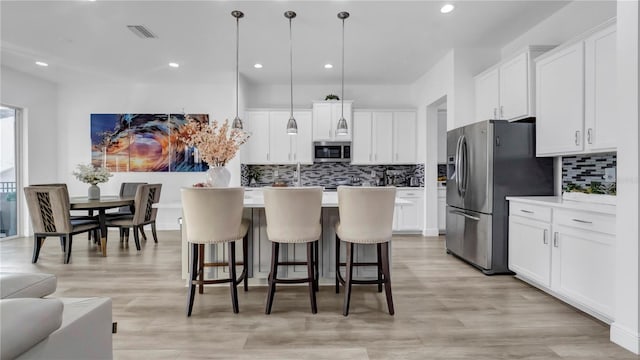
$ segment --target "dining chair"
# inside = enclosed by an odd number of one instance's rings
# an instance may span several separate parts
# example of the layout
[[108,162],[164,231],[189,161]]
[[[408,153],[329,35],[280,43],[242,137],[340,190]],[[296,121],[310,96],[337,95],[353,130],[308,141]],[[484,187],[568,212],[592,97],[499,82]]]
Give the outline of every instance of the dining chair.
[[72,219],[70,212],[70,205],[68,192],[66,186],[47,186],[39,185],[25,187],[24,190],[30,216],[34,232],[34,249],[32,259],[32,263],[36,263],[45,238],[52,236],[59,237],[64,255],[64,264],[69,263],[71,255],[72,241],[73,235],[80,233],[93,231],[94,237],[98,238],[99,225],[97,219]]
[[134,239],[137,251],[141,251],[138,229],[145,225],[150,224],[152,229],[152,233],[155,243],[159,242],[157,239],[156,224],[157,208],[153,207],[154,204],[159,202],[161,192],[162,184],[146,184],[137,186],[134,202],[134,210],[133,214],[107,218],[105,223],[107,227],[117,227],[121,229],[126,228],[126,229],[133,228]]
[[[272,252],[270,273],[268,279],[269,287],[265,312],[270,315],[276,290],[276,283],[308,283],[312,314],[317,313],[316,292],[318,288],[318,273],[317,269],[318,259],[317,244],[321,234],[322,187],[302,187],[282,188],[272,187],[263,189],[268,238],[272,243]],[[279,262],[279,255],[280,243],[291,246],[302,243],[306,243],[307,257],[306,262],[294,261]],[[278,266],[289,266],[291,265],[307,265],[307,277],[296,279],[281,279],[277,278]]]
[[[248,233],[249,221],[243,218],[244,189],[240,187],[222,188],[192,188],[181,188],[181,198],[183,209],[183,217],[186,240],[191,246],[191,251],[189,267],[190,275],[188,300],[187,305],[187,316],[191,316],[195,294],[195,287],[199,286],[199,294],[203,293],[205,284],[229,283],[230,287],[233,312],[238,314],[239,310],[237,291],[237,286],[240,282],[244,282],[244,291],[248,291],[248,275],[247,271],[248,261]],[[205,263],[204,258],[205,245],[213,245],[216,244],[227,244],[228,250],[228,257],[226,262]],[[229,278],[223,279],[204,279],[204,267],[220,267],[228,265],[229,273]],[[243,253],[241,264],[236,261],[236,241],[242,239]],[[236,276],[236,265],[242,265],[243,269],[239,277]]]
[[[139,185],[145,185],[149,183],[145,182],[123,182],[120,187],[119,194],[120,197],[135,197],[137,189]],[[116,212],[112,212],[107,214],[107,218],[111,218],[135,214],[135,203],[134,205],[125,206],[118,208]],[[125,237],[128,242],[129,234],[129,228],[124,228],[120,228],[120,242],[124,241]],[[147,240],[144,230],[143,225],[138,228],[142,236],[143,240]]]
[[[392,235],[392,231],[396,189],[392,187],[357,187],[339,186],[337,190],[338,195],[339,221],[335,226],[336,239],[335,243],[336,279],[336,293],[339,293],[339,284],[345,285],[345,297],[343,307],[343,315],[348,316],[352,284],[378,284],[378,292],[382,292],[382,285],[384,285],[389,313],[393,316],[394,310],[391,287],[391,279],[389,265],[389,245]],[[363,246],[375,244],[377,248],[377,262],[369,263],[354,263],[354,243]],[[377,266],[377,279],[353,279],[353,266]],[[346,263],[340,262],[340,241],[346,242]],[[340,266],[346,266],[345,278],[341,277]]]

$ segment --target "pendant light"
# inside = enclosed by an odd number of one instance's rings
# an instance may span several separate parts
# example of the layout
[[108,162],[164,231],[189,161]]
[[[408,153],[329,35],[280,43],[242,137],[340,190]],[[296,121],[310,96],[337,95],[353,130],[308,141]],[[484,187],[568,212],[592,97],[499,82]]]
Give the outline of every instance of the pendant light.
[[238,129],[243,130],[243,125],[242,120],[238,117],[239,99],[239,95],[238,97],[239,89],[239,43],[239,19],[244,17],[244,13],[235,9],[231,14],[236,20],[236,81],[236,115],[232,123],[232,129]]
[[336,135],[348,135],[348,127],[346,119],[344,117],[344,41],[344,20],[348,18],[351,15],[347,12],[341,12],[336,16],[342,20],[342,69],[341,82],[342,86],[341,95],[341,116],[337,124]]
[[292,19],[296,17],[296,13],[292,11],[287,11],[283,14],[289,21],[289,28],[290,60],[290,117],[287,123],[287,134],[292,135],[297,135],[298,132],[297,123],[293,115],[293,87],[292,54]]

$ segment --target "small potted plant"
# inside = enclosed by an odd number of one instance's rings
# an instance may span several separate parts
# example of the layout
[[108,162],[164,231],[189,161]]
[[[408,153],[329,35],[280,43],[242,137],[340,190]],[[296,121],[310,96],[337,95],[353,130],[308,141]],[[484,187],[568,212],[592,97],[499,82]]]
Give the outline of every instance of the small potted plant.
[[249,166],[247,170],[247,176],[249,179],[249,186],[254,186],[259,183],[260,179],[262,175],[262,170],[257,167],[253,166]]
[[334,94],[330,94],[325,97],[325,101],[332,100],[340,100],[338,96]]

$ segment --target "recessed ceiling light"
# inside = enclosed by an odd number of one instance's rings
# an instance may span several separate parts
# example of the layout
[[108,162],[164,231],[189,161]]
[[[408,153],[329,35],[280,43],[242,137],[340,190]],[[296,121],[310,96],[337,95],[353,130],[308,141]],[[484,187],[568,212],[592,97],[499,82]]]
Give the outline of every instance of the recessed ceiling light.
[[49,64],[41,61],[36,61],[35,64],[39,66],[45,67],[49,66],[47,65]]
[[259,69],[263,68],[263,65],[259,63],[255,63],[257,64],[254,64],[254,68]]
[[446,4],[442,6],[440,10],[442,14],[443,13],[445,14],[448,13],[449,13],[454,10],[455,6],[452,4]]
[[170,62],[168,65],[171,67],[176,68],[178,68],[180,65],[179,64],[174,62]]
[[329,69],[333,68],[333,65],[331,64],[325,64],[324,67],[325,69]]

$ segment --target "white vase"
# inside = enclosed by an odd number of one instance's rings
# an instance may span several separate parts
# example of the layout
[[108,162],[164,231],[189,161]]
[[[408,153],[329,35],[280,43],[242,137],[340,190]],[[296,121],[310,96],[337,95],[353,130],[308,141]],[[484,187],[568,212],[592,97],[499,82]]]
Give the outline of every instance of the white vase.
[[92,185],[88,188],[88,199],[91,200],[99,200],[100,198],[100,189],[96,184]]
[[230,172],[226,167],[222,166],[212,166],[207,171],[207,185],[210,187],[228,187],[230,182],[231,176]]

